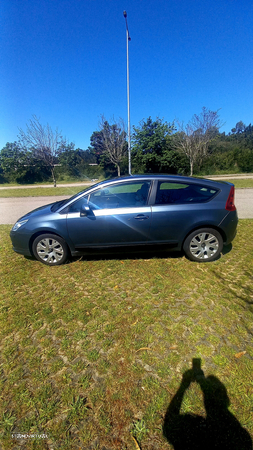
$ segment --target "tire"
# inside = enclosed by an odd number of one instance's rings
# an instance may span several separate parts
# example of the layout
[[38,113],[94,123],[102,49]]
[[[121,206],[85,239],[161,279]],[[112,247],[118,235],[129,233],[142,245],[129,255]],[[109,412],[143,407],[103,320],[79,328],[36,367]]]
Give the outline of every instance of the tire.
[[51,266],[64,264],[67,260],[69,254],[67,245],[63,239],[56,235],[50,234],[44,234],[37,237],[34,241],[32,247],[33,253],[36,259],[44,264]]
[[186,255],[190,260],[200,262],[208,262],[216,260],[219,257],[223,247],[223,240],[220,234],[217,230],[210,228],[203,228],[196,230],[188,235],[183,245],[183,249]]

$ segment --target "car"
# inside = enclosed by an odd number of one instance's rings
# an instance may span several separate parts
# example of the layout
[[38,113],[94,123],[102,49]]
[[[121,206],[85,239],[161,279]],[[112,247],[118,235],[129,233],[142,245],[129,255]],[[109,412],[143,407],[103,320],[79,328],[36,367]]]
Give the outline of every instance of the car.
[[234,199],[234,185],[230,183],[176,175],[155,175],[151,174],[122,177],[101,182],[94,185],[68,199],[49,204],[36,209],[22,217],[16,222],[10,233],[14,251],[27,256],[32,256],[44,264],[52,266],[63,264],[70,258],[96,250],[118,248],[134,248],[137,253],[140,248],[161,244],[165,249],[183,251],[190,260],[200,262],[208,262],[219,258],[224,245],[230,244],[236,235],[238,219]]

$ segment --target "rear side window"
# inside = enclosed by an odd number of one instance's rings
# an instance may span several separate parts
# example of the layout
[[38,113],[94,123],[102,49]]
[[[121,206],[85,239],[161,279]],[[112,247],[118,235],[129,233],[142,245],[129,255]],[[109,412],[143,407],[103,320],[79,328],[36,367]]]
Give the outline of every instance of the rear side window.
[[171,182],[167,182],[159,181],[158,185],[155,203],[156,205],[175,204],[196,203],[200,203],[205,202],[211,199],[218,191],[217,189],[207,187],[195,184],[187,184]]

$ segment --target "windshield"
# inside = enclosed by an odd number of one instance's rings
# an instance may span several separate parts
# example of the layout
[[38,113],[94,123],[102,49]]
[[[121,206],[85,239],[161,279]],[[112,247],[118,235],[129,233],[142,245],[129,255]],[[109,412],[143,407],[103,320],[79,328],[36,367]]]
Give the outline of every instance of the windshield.
[[59,209],[66,204],[71,201],[78,197],[80,195],[84,193],[89,188],[87,188],[82,191],[81,191],[74,195],[73,196],[61,201],[59,201],[53,204],[51,208],[51,211],[54,212],[58,211],[58,209]]
[[99,182],[92,185],[79,192],[71,197],[67,199],[54,203],[51,208],[51,211],[54,212],[58,211],[60,208],[69,202],[76,199],[79,196],[83,194],[88,190],[92,188],[93,189],[100,185],[104,183],[109,180],[105,180],[104,182]]

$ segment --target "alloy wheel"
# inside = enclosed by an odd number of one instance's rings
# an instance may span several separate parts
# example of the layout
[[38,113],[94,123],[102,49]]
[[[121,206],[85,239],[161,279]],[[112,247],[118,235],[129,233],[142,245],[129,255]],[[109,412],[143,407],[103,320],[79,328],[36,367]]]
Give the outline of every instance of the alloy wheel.
[[36,252],[40,259],[44,262],[48,264],[59,264],[65,255],[65,252],[62,245],[61,244],[58,240],[51,238],[43,238],[37,243],[36,248]]
[[193,257],[201,260],[203,259],[207,259],[211,258],[216,254],[219,249],[219,242],[218,238],[211,233],[204,232],[200,232],[193,237],[190,242],[189,249]]

